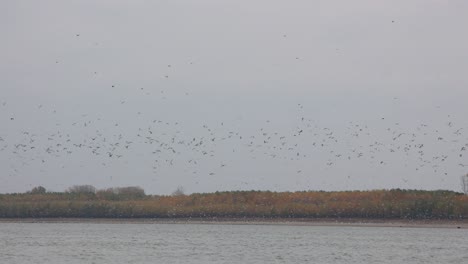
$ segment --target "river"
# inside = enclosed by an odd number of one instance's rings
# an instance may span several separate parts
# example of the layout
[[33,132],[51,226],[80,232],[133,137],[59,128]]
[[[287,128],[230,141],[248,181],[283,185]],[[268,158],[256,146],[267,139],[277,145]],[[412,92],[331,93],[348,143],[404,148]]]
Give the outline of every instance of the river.
[[74,263],[219,263],[447,263],[468,263],[468,229],[444,228],[400,228],[396,227],[348,226],[269,225],[207,224],[122,223],[99,223],[95,222],[73,223],[0,223],[0,263],[47,263],[51,264]]

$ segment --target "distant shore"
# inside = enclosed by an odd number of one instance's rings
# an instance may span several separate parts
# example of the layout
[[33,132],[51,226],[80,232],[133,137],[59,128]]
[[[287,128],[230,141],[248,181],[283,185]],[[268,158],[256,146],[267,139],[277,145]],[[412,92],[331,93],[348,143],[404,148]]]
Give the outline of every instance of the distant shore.
[[452,220],[446,220],[426,219],[422,220],[390,219],[366,219],[350,218],[346,219],[342,218],[325,218],[311,219],[300,218],[296,219],[284,218],[274,218],[270,219],[262,218],[0,218],[0,224],[5,223],[80,223],[103,224],[205,224],[238,225],[279,225],[302,226],[339,226],[362,227],[389,227],[412,228],[445,228],[468,229],[468,219]]
[[83,192],[0,194],[0,219],[21,219],[21,221],[47,221],[75,221],[108,221],[145,222],[190,223],[276,224],[315,225],[374,225],[378,226],[423,225],[453,226],[467,223],[461,219],[468,219],[468,195],[444,190],[429,191],[396,189],[390,190],[356,191],[327,192],[319,191],[287,192],[253,191],[238,191],[166,196],[146,195],[142,192],[119,193],[107,192]]

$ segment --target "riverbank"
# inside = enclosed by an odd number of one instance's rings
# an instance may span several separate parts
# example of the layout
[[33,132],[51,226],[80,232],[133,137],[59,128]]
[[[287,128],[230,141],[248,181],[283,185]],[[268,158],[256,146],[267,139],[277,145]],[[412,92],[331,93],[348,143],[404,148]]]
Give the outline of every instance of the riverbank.
[[364,227],[387,227],[410,228],[445,228],[468,229],[468,219],[452,220],[438,220],[434,219],[416,220],[392,219],[357,219],[351,218],[345,219],[341,218],[311,219],[299,219],[277,218],[273,219],[257,218],[135,218],[43,218],[0,218],[0,224],[5,223],[79,223],[102,224],[189,224],[234,225],[277,225],[300,226],[341,226]]

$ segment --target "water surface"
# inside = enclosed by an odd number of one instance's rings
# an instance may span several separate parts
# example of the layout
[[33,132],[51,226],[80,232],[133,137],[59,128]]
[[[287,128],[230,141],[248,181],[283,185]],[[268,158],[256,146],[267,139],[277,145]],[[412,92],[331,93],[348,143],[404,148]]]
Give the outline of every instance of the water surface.
[[0,263],[49,263],[53,264],[70,263],[258,263],[468,263],[468,229],[432,228],[362,227],[340,226],[251,225],[207,224],[118,223],[117,223],[0,223]]

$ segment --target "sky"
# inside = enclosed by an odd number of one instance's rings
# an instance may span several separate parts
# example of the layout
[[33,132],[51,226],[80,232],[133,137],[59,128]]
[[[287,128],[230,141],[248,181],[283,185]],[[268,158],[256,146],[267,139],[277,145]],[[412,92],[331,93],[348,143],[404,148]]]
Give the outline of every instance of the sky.
[[164,1],[38,1],[0,0],[0,193],[23,192],[40,185],[51,191],[63,191],[74,185],[90,184],[99,189],[123,186],[141,186],[149,194],[170,194],[180,186],[188,193],[239,190],[297,191],[311,190],[434,189],[461,191],[460,176],[468,173],[468,74],[467,1],[416,0],[412,1],[263,1],[168,0]]

